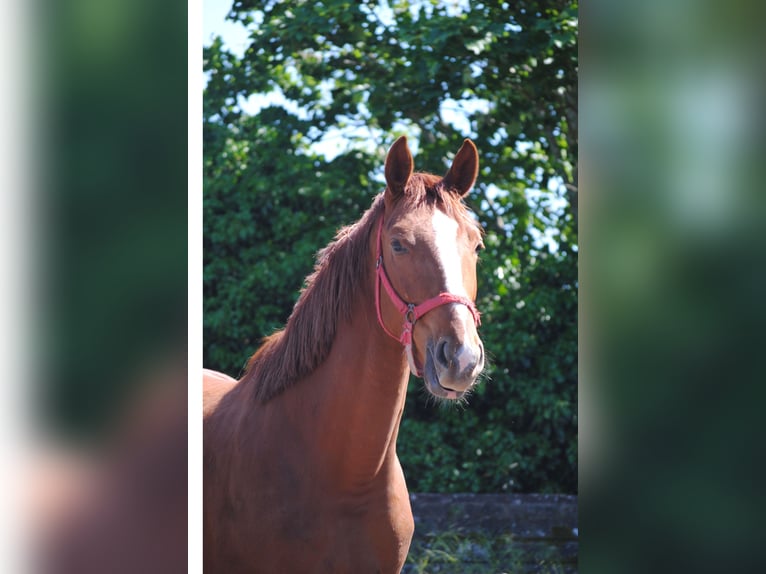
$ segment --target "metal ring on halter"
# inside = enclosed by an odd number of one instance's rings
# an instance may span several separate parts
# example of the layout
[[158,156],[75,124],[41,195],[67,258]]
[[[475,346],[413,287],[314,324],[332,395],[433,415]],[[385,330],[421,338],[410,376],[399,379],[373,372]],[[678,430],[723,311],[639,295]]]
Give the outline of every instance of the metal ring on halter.
[[415,313],[415,304],[409,303],[404,317],[406,322],[414,326],[415,322],[417,321],[417,317]]

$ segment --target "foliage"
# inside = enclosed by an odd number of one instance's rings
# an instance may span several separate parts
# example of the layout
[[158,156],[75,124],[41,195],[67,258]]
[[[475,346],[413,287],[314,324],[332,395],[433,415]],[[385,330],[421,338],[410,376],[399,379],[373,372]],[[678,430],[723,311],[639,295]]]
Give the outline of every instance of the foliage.
[[437,408],[422,399],[421,382],[412,381],[398,447],[411,489],[422,491],[576,491],[577,384],[577,230],[576,3],[560,1],[463,3],[413,2],[256,2],[242,0],[235,3],[229,16],[251,30],[250,44],[241,58],[216,39],[204,51],[207,84],[204,107],[204,307],[205,364],[236,376],[262,337],[284,324],[316,252],[328,242],[338,227],[357,220],[381,188],[384,152],[400,132],[411,136],[418,169],[442,174],[464,137],[472,137],[481,153],[480,181],[467,199],[487,233],[479,273],[479,307],[484,314],[481,332],[491,363],[486,380],[463,408]]

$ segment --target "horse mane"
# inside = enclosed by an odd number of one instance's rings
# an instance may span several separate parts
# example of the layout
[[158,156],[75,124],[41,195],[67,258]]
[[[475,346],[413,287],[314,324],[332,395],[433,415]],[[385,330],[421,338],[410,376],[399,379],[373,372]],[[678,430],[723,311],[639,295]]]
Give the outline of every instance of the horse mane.
[[[246,371],[240,382],[252,386],[251,392],[256,402],[265,403],[315,370],[328,357],[334,341],[339,321],[351,319],[351,302],[359,292],[371,263],[369,245],[377,223],[384,210],[383,192],[373,199],[372,205],[357,222],[339,230],[332,242],[318,252],[314,270],[308,277],[290,316],[284,328],[264,338],[262,345],[249,360]],[[424,173],[413,173],[404,192],[394,206],[407,208],[426,203],[436,203],[450,216],[457,216],[473,225],[477,225],[456,193],[443,193],[442,177]]]

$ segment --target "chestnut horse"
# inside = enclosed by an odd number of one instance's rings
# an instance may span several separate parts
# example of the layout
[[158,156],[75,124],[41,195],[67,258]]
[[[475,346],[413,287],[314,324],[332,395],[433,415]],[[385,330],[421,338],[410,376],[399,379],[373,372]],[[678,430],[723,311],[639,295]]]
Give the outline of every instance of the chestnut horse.
[[334,241],[322,251],[284,329],[268,337],[249,362],[245,375],[238,381],[208,370],[204,376],[204,564],[206,573],[399,573],[407,555],[414,527],[404,476],[395,449],[410,371],[424,378],[426,388],[437,397],[455,401],[472,388],[484,364],[484,349],[477,332],[479,316],[475,307],[477,251],[482,247],[481,229],[461,201],[474,184],[478,171],[478,154],[471,140],[464,141],[445,177],[413,172],[413,159],[403,136],[392,145],[385,162],[386,188],[357,223],[341,230]]

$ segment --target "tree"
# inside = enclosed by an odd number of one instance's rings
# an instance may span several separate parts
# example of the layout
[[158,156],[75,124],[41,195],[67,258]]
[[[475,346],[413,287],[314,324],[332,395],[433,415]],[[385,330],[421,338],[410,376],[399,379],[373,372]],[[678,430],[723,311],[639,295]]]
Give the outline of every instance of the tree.
[[[482,160],[479,181],[467,200],[487,233],[479,273],[482,334],[491,362],[488,381],[481,385],[466,409],[433,409],[418,399],[420,385],[412,384],[400,437],[402,462],[413,490],[451,491],[576,491],[577,129],[577,4],[563,1],[462,3],[416,2],[235,2],[228,17],[251,30],[251,42],[241,59],[226,49],[218,38],[205,51],[205,69],[209,76],[204,105],[205,185],[205,364],[237,375],[260,338],[282,325],[313,262],[313,253],[328,242],[338,227],[356,220],[382,186],[380,169],[386,149],[401,132],[415,141],[418,169],[442,174],[465,136],[477,142]],[[254,94],[272,94],[273,104],[252,111],[247,101]]]

